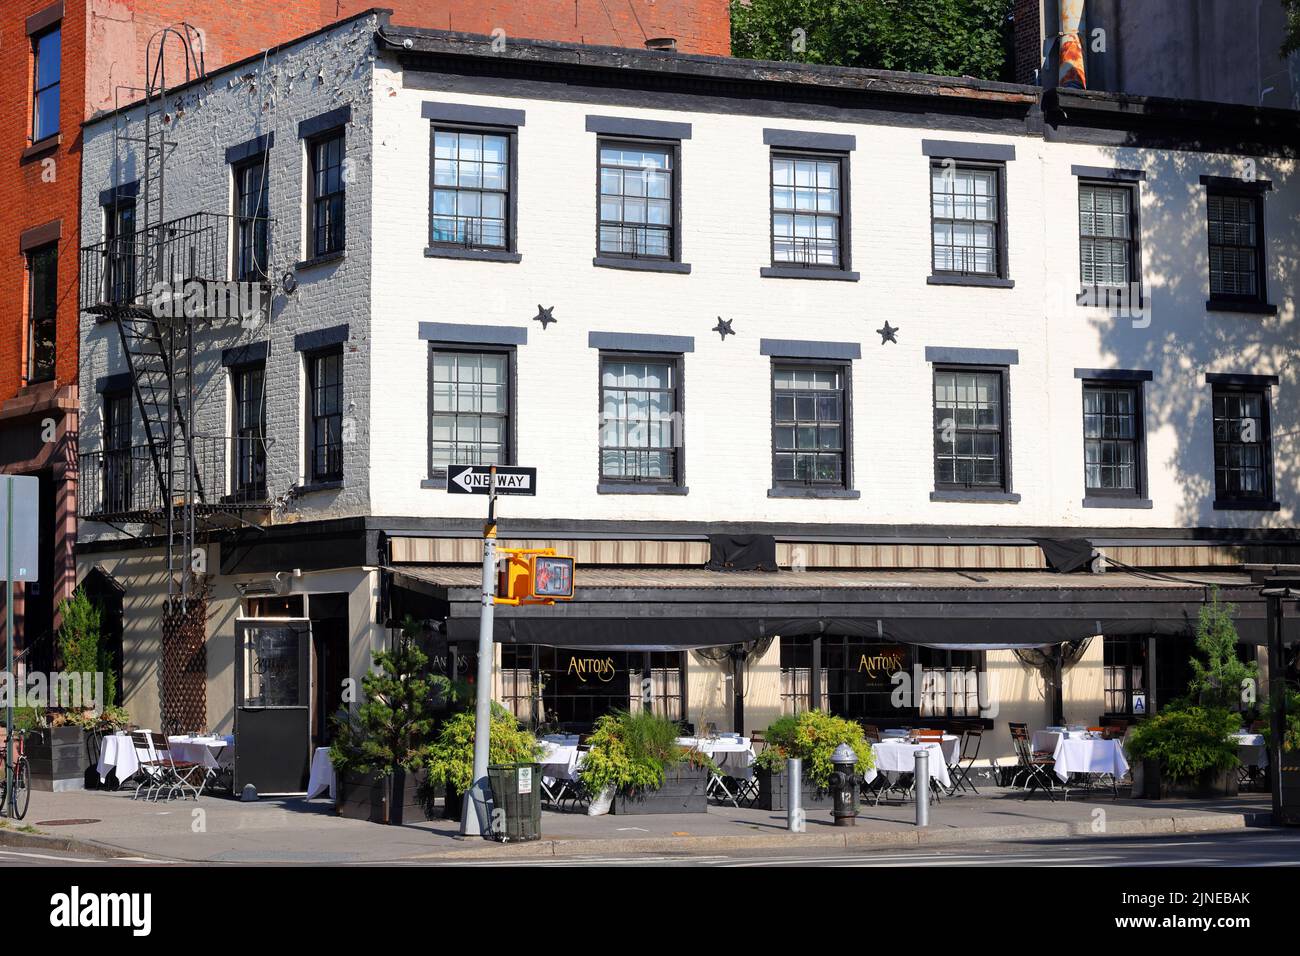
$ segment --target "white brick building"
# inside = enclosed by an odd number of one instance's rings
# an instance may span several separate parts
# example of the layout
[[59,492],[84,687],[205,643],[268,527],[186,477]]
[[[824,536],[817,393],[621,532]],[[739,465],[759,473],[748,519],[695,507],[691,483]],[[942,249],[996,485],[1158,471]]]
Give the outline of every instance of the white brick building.
[[[579,597],[569,606],[501,613],[503,695],[523,717],[580,725],[603,707],[635,703],[635,675],[651,666],[656,705],[694,724],[759,730],[783,708],[822,705],[865,720],[979,721],[979,708],[921,703],[897,715],[847,661],[882,642],[928,670],[989,671],[999,704],[982,715],[1005,753],[1005,720],[1049,721],[1053,694],[1007,645],[1087,640],[1065,672],[1061,717],[1091,723],[1158,703],[1186,659],[1188,622],[1212,580],[1239,602],[1243,638],[1258,639],[1263,609],[1242,565],[1296,561],[1296,266],[1300,245],[1293,114],[918,76],[506,40],[392,27],[369,13],[178,90],[172,102],[165,217],[238,209],[239,170],[255,161],[266,174],[272,308],[268,324],[201,323],[194,433],[234,435],[239,369],[265,362],[265,508],[209,521],[208,717],[215,729],[235,720],[235,620],[269,614],[311,617],[320,661],[314,670],[310,725],[319,737],[336,675],[359,675],[401,611],[439,622],[454,651],[471,631],[482,498],[447,494],[441,461],[489,459],[487,434],[502,435],[500,461],[539,468],[539,494],[501,502],[502,538],[577,554]],[[152,529],[100,496],[81,523],[82,574],[97,566],[123,586],[126,702],[139,720],[155,715],[159,553]],[[114,169],[113,117],[87,123],[83,151],[83,246],[101,242],[114,187],[128,188],[141,158],[120,143]],[[82,453],[99,455],[105,402],[129,370],[113,325],[83,316]],[[312,147],[335,130],[343,131],[344,249],[316,254]],[[1084,538],[1115,562],[1180,578],[1052,573],[1036,541]],[[637,392],[657,387],[673,440],[647,441],[648,426],[620,445],[603,411],[645,399],[620,391],[635,359]],[[759,535],[783,570],[762,578],[705,571],[711,534]],[[450,415],[436,386],[450,365],[502,370],[490,415]],[[597,647],[632,674],[599,694],[564,683],[561,655]],[[1082,258],[1104,285],[1124,275],[1141,297],[1129,315],[1083,303]],[[341,395],[329,423],[312,420],[314,356],[341,353]],[[819,203],[826,242],[780,242],[786,201]],[[634,220],[643,191],[662,195],[663,230]],[[821,176],[822,193],[783,189],[784,170]],[[704,636],[751,651],[739,661],[699,650]],[[939,394],[991,398],[964,419]],[[784,385],[816,380],[804,402],[785,404]],[[227,462],[217,480],[233,493],[238,469]],[[800,481],[805,449],[819,479]],[[316,463],[312,435],[328,436]]]

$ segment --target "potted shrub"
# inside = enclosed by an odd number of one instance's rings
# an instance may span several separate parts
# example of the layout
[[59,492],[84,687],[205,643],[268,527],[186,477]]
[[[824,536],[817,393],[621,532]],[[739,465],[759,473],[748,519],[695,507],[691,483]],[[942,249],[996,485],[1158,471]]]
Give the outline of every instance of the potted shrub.
[[1214,798],[1235,795],[1237,791],[1236,769],[1239,765],[1236,745],[1229,735],[1239,727],[1239,716],[1223,708],[1183,705],[1168,708],[1137,725],[1127,739],[1130,757],[1141,762],[1144,786],[1142,796],[1151,799],[1178,797]]
[[[458,712],[444,721],[435,739],[427,749],[424,762],[427,779],[420,796],[426,810],[432,806],[435,786],[444,785],[446,794],[445,815],[459,817],[459,798],[470,789],[473,782],[473,758],[476,716],[473,710]],[[499,703],[492,701],[489,748],[489,764],[535,763],[541,759],[543,751],[535,736],[522,727],[517,719]]]
[[801,805],[804,809],[831,808],[834,800],[827,789],[833,768],[831,755],[840,743],[847,743],[858,755],[857,772],[864,774],[873,767],[873,753],[860,725],[851,720],[833,716],[819,710],[808,710],[795,715],[783,716],[772,723],[764,733],[768,746],[756,759],[755,770],[759,791],[757,807],[774,812],[787,809],[786,761],[790,758],[802,759]]
[[336,810],[341,816],[400,826],[407,812],[420,806],[419,792],[426,750],[432,738],[435,713],[447,688],[447,678],[430,673],[428,656],[415,642],[420,625],[409,618],[394,649],[374,653],[374,666],[361,681],[365,699],[355,713],[335,718],[336,738],[329,751],[336,774]]
[[613,793],[612,811],[620,814],[653,813],[706,812],[708,775],[717,768],[707,756],[676,744],[681,729],[676,722],[649,712],[616,711],[599,717],[588,741],[590,749],[579,772],[581,781],[592,795]]

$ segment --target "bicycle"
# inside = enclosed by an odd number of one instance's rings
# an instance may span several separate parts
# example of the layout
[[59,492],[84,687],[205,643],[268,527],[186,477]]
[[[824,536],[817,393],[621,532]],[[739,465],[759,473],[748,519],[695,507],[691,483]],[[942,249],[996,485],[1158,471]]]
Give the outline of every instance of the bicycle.
[[0,812],[6,811],[11,818],[19,820],[24,818],[29,807],[31,789],[29,764],[25,751],[25,734],[19,732],[15,734],[14,747],[16,756],[13,776],[14,786],[11,793],[8,788],[9,775],[7,771],[7,746],[0,746]]

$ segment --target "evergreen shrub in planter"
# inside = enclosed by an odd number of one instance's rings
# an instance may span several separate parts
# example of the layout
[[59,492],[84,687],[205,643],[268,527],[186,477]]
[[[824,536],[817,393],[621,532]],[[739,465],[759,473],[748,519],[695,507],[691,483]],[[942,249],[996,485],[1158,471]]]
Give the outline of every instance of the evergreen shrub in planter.
[[1177,796],[1209,798],[1235,795],[1237,791],[1236,769],[1239,765],[1236,743],[1228,736],[1240,726],[1240,716],[1223,708],[1194,705],[1183,705],[1166,709],[1142,722],[1131,732],[1127,744],[1130,757],[1143,762],[1143,796],[1149,799],[1159,799]]
[[847,743],[858,756],[856,771],[863,775],[874,766],[873,753],[861,726],[854,721],[833,716],[819,710],[808,710],[795,715],[786,715],[773,722],[764,733],[768,746],[757,758],[755,766],[759,789],[758,806],[769,811],[787,809],[786,760],[792,758],[802,759],[801,806],[806,809],[829,808],[834,804],[828,789],[830,776],[834,771],[831,756],[840,743]]
[[580,772],[581,781],[593,795],[612,789],[614,795],[613,812],[622,814],[655,813],[707,812],[706,789],[710,773],[718,769],[709,757],[696,751],[687,751],[675,742],[681,730],[676,722],[652,713],[616,711],[599,717],[588,741],[590,748]]

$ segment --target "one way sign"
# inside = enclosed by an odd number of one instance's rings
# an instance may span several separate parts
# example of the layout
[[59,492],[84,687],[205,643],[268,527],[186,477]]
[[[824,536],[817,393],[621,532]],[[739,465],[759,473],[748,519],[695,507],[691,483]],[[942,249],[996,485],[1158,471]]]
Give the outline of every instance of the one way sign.
[[[447,490],[451,493],[488,495],[489,491],[490,473],[489,466],[473,465],[453,465],[448,468],[447,479]],[[496,466],[496,493],[500,495],[536,495],[537,468],[510,466]]]

